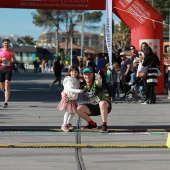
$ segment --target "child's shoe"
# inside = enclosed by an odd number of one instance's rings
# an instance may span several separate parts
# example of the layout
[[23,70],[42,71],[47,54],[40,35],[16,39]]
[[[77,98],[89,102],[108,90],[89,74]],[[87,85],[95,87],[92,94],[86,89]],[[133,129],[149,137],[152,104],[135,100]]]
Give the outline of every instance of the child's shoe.
[[69,130],[73,130],[74,128],[70,122],[67,126],[68,126]]
[[68,125],[64,125],[64,123],[61,127],[61,129],[65,132],[69,132],[69,130],[70,130]]

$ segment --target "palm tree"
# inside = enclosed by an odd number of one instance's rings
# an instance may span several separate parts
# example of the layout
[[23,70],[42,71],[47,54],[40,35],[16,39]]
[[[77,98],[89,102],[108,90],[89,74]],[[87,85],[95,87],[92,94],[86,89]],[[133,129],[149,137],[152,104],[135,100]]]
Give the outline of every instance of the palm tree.
[[23,40],[24,45],[25,44],[34,45],[34,38],[30,36],[23,36],[22,38]]

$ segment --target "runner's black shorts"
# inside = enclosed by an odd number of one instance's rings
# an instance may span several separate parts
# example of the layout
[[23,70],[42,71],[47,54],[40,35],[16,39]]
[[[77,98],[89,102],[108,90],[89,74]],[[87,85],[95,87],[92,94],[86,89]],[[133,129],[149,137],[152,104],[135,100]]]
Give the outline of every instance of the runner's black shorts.
[[12,71],[4,71],[0,70],[0,82],[5,82],[5,80],[7,80],[11,81],[12,75]]
[[[82,105],[86,105],[90,111],[91,115],[90,113],[90,116],[96,116],[101,115],[100,111],[99,104],[95,105],[93,105],[89,103],[86,103]],[[108,111],[108,115],[110,112],[112,107],[111,102],[107,102],[109,103]]]

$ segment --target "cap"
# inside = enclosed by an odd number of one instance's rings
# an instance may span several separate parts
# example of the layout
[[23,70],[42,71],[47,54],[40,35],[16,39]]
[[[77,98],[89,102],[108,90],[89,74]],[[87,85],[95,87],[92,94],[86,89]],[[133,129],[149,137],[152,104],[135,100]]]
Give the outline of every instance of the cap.
[[134,50],[136,48],[134,46],[130,46],[130,50]]
[[83,69],[83,73],[90,72],[88,73],[93,73],[93,70],[87,67]]
[[120,56],[124,56],[125,54],[126,53],[122,52],[121,51]]

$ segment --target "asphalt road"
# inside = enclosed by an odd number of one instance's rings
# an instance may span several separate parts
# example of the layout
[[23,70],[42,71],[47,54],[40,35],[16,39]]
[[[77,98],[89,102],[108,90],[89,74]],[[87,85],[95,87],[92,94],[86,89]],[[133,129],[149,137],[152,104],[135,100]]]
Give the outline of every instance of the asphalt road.
[[[60,90],[56,84],[52,90],[50,86],[54,78],[53,73],[20,73],[18,74],[13,74],[13,78],[11,84],[11,95],[8,109],[2,109],[3,97],[3,92],[1,92],[0,103],[1,101],[0,112],[0,170],[60,170],[58,169],[68,170],[87,169],[85,170],[96,169],[101,170],[105,169],[112,170],[148,170],[152,169],[157,170],[169,170],[169,154],[170,150],[165,146],[168,133],[170,129],[170,120],[169,116],[170,102],[165,95],[159,95],[156,104],[148,105],[142,105],[138,102],[134,104],[127,104],[123,99],[116,103],[112,103],[112,110],[108,118],[109,134],[101,134],[97,131],[89,131],[83,132],[75,131],[67,133],[61,132],[60,128],[63,118],[63,112],[57,111],[56,108],[60,98],[61,88]],[[78,118],[76,114],[73,120],[72,124],[77,127]],[[101,126],[101,118],[99,116],[94,118],[98,125]],[[74,145],[80,143],[82,148],[77,149]],[[82,120],[80,121],[82,125],[87,124]],[[44,148],[40,145],[47,145]]]

